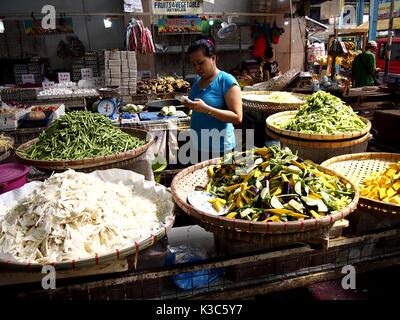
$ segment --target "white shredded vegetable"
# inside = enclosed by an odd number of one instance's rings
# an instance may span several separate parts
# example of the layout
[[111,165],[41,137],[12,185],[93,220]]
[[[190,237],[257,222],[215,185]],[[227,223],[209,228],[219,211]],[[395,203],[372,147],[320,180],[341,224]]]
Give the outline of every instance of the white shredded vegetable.
[[95,254],[102,255],[133,244],[139,239],[150,234],[163,226],[160,210],[162,205],[155,204],[150,195],[144,196],[131,186],[106,182],[90,175],[69,170],[63,173],[53,175],[30,194],[10,209],[0,205],[0,253],[12,255],[19,262],[32,262],[41,263],[62,262],[93,257]]
[[269,102],[280,103],[300,103],[305,102],[289,92],[283,92],[275,91],[277,92],[272,92],[269,94],[247,94],[243,93],[243,98],[253,101]]

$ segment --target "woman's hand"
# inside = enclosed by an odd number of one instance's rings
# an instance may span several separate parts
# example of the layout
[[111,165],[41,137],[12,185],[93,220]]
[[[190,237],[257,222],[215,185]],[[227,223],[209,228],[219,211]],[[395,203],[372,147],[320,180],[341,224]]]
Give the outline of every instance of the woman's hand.
[[197,112],[203,113],[207,113],[209,112],[211,107],[206,104],[202,99],[195,99],[195,101],[188,101],[184,103],[183,104],[190,109]]

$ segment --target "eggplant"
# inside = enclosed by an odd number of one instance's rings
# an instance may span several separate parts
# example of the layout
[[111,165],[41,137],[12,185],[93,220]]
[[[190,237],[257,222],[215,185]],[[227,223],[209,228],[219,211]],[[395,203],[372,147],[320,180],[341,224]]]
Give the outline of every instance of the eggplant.
[[289,181],[284,181],[282,185],[282,194],[288,194],[290,193],[291,185]]
[[259,221],[263,221],[270,217],[271,215],[270,213],[265,210],[264,210],[259,217]]
[[312,173],[310,172],[307,172],[304,176],[304,178],[312,178],[316,176]]
[[265,209],[266,209],[270,208],[269,203],[266,201],[261,201],[260,206],[260,208]]
[[289,201],[288,204],[290,206],[297,211],[301,213],[303,213],[304,209],[304,206],[300,203],[293,199]]
[[288,169],[289,171],[297,174],[301,174],[302,172],[302,170],[296,166],[291,164],[288,167]]
[[255,165],[257,166],[263,163],[264,160],[261,158],[257,158],[255,161]]
[[277,209],[282,209],[284,208],[282,204],[276,196],[273,196],[271,199],[270,203],[272,208]]
[[302,196],[302,186],[301,181],[300,181],[296,182],[296,183],[294,187],[294,191],[299,195]]
[[288,219],[286,215],[284,214],[283,214],[279,216],[280,220],[283,222],[288,222]]
[[262,200],[265,200],[266,198],[269,194],[269,187],[264,187],[266,188],[262,189],[260,196]]
[[240,213],[241,218],[244,218],[254,213],[254,210],[250,208],[248,208],[246,209],[241,212]]
[[[329,210],[325,203],[320,199],[311,199],[306,197],[302,197],[303,202],[305,202],[307,206],[313,206],[313,207],[317,206],[317,210],[315,211],[322,212],[328,212]],[[314,210],[313,208],[312,210]]]
[[253,186],[252,186],[247,190],[251,195],[255,196],[259,194],[260,192],[260,191],[257,187]]

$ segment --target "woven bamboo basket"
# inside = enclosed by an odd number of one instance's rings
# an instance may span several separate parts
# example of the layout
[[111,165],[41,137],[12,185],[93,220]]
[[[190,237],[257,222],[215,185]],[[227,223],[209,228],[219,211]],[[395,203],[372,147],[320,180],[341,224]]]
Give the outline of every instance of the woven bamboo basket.
[[[362,184],[366,177],[375,172],[379,172],[384,171],[388,164],[394,163],[400,161],[400,154],[386,153],[359,153],[357,154],[348,154],[332,158],[322,163],[321,165],[342,174],[356,185]],[[375,213],[387,213],[400,214],[400,205],[397,205],[375,200],[360,196],[359,206],[364,210]]]
[[21,155],[21,151],[22,151],[35,144],[39,139],[35,139],[27,142],[21,145],[16,151],[17,158],[24,163],[35,167],[38,169],[45,171],[63,171],[68,169],[72,169],[84,172],[90,172],[96,170],[102,170],[114,168],[126,168],[148,149],[154,142],[154,138],[152,134],[144,130],[129,128],[121,128],[122,131],[146,141],[148,142],[146,144],[138,148],[117,154],[107,156],[91,158],[79,160],[65,160],[55,161],[33,160],[26,158]]
[[333,157],[345,154],[364,152],[368,149],[368,142],[372,136],[370,133],[358,138],[348,140],[336,141],[327,140],[327,141],[295,139],[277,134],[266,128],[266,134],[271,138],[280,142],[281,147],[287,147],[298,154],[300,158],[311,160],[316,163],[320,163]]
[[[78,260],[73,260],[65,262],[50,264],[58,270],[76,269],[84,267],[87,267],[104,264],[104,263],[125,258],[132,255],[139,256],[139,252],[153,245],[168,234],[172,227],[175,221],[174,208],[169,213],[163,227],[144,237],[133,242],[133,245],[118,249],[112,252],[105,254],[92,256],[94,257]],[[18,270],[37,271],[42,270],[43,265],[36,263],[25,263],[7,260],[0,258],[0,266],[7,268],[12,268],[12,270]]]
[[279,103],[262,101],[258,101],[246,99],[246,95],[250,94],[261,95],[269,95],[274,91],[243,91],[242,94],[243,107],[244,111],[261,113],[268,116],[275,113],[283,111],[293,110],[297,110],[303,105],[305,101],[307,96],[302,94],[292,94],[296,97],[303,101],[302,102],[296,103]]
[[[184,169],[174,177],[171,185],[172,195],[175,202],[185,213],[197,220],[197,222],[207,230],[216,233],[220,236],[232,239],[250,242],[255,242],[270,245],[275,245],[309,240],[328,233],[334,222],[342,219],[355,210],[359,196],[358,189],[352,184],[355,191],[355,195],[353,201],[339,212],[330,215],[319,219],[312,219],[295,222],[257,222],[235,219],[231,219],[221,216],[215,216],[199,210],[190,205],[187,201],[188,195],[198,186],[205,187],[208,181],[207,167],[218,162],[221,158],[216,158]],[[318,167],[318,169],[326,173],[337,176],[344,183],[350,183],[349,180],[326,168]]]
[[276,133],[285,136],[299,139],[328,141],[329,140],[346,140],[353,139],[358,137],[365,136],[371,129],[371,123],[367,118],[360,117],[363,122],[367,124],[367,127],[364,129],[359,131],[345,132],[340,132],[333,134],[304,133],[285,129],[281,129],[278,125],[286,122],[295,116],[297,112],[295,111],[285,111],[272,115],[266,119],[266,124],[267,128]]

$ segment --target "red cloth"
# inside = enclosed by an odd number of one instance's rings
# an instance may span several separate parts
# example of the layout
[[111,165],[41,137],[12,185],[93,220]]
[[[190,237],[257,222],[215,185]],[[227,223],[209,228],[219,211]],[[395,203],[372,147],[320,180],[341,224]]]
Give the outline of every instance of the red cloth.
[[262,58],[267,47],[267,41],[266,37],[262,31],[259,36],[256,39],[254,43],[254,45],[253,54],[254,58]]

